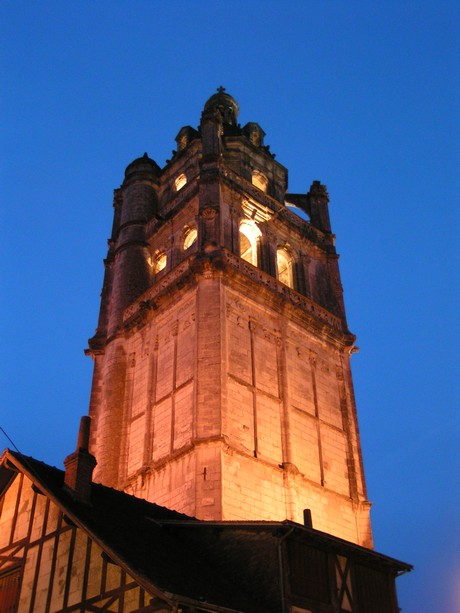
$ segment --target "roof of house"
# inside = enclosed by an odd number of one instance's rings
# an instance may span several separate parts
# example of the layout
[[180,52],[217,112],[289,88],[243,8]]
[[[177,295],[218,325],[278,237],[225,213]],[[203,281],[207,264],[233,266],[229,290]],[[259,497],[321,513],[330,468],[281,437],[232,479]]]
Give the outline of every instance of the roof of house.
[[[26,474],[38,488],[58,505],[68,518],[95,540],[113,561],[119,564],[147,590],[167,600],[178,601],[195,600],[203,609],[212,605],[215,610],[219,608],[246,612],[277,611],[269,603],[261,602],[256,583],[251,592],[257,595],[257,599],[233,582],[234,577],[228,576],[216,565],[216,558],[208,559],[204,554],[204,550],[196,547],[194,541],[187,538],[183,530],[179,532],[174,529],[174,522],[186,523],[192,521],[190,517],[102,485],[93,483],[91,505],[83,504],[74,500],[70,492],[64,486],[64,472],[32,458],[9,450],[4,454],[0,475],[0,493],[12,478],[14,468]],[[260,546],[254,553],[255,558],[263,552]],[[256,539],[261,542],[268,537],[262,536]]]
[[3,455],[0,470],[0,494],[8,484],[17,469],[27,475],[38,489],[60,507],[69,519],[94,539],[110,558],[119,565],[149,592],[171,602],[194,602],[201,610],[238,611],[248,613],[268,613],[282,610],[278,549],[282,539],[294,533],[324,549],[351,552],[369,562],[389,566],[394,574],[410,570],[409,565],[315,530],[288,521],[218,522],[204,522],[99,484],[92,484],[90,505],[76,501],[64,483],[64,472],[27,456],[7,450]]

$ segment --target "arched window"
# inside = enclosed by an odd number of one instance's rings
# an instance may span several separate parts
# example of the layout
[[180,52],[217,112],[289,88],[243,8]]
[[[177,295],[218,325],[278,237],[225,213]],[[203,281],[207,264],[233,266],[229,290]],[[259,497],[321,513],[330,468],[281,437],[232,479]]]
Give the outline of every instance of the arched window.
[[261,233],[255,222],[248,220],[243,220],[240,225],[240,257],[246,261],[256,266],[258,265],[257,258],[257,244],[260,238]]
[[252,181],[253,185],[259,189],[264,192],[267,192],[268,183],[268,179],[267,178],[264,174],[257,170],[252,171]]
[[276,256],[277,268],[277,277],[280,282],[286,285],[291,288],[293,288],[293,263],[292,258],[288,252],[285,248],[278,248]]
[[187,176],[183,173],[176,177],[174,184],[176,191],[179,191],[182,187],[186,185],[187,181]]
[[183,237],[182,247],[184,251],[188,250],[195,243],[197,239],[197,228],[195,227],[187,227],[184,232]]
[[166,252],[162,251],[157,253],[156,254],[153,260],[153,270],[155,274],[157,274],[166,268],[167,261],[167,257]]

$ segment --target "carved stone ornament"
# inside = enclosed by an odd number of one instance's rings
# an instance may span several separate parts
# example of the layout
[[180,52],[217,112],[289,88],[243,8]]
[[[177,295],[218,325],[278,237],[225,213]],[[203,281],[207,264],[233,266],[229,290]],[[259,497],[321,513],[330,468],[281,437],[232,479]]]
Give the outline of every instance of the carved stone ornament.
[[216,210],[215,209],[211,207],[206,207],[202,212],[203,217],[208,220],[214,219],[216,214]]

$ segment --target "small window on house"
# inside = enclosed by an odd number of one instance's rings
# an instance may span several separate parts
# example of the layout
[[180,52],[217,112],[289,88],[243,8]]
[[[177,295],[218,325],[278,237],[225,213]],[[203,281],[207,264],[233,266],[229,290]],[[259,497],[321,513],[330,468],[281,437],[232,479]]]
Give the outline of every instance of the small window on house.
[[20,569],[14,568],[1,573],[0,574],[0,610],[4,613],[15,613],[17,610],[17,604],[19,593],[20,573]]
[[187,178],[185,174],[183,173],[176,177],[174,184],[176,191],[178,191],[183,187],[185,186],[187,182]]
[[167,256],[165,252],[159,252],[155,257],[153,261],[153,270],[155,274],[157,274],[166,268],[167,260]]
[[348,559],[343,556],[337,555],[335,562],[337,592],[341,598],[340,607],[342,612],[353,612],[353,596],[350,571],[350,564]]
[[183,249],[184,251],[189,249],[196,242],[197,238],[197,229],[194,227],[190,227],[192,228],[187,228],[184,234],[183,243]]
[[261,233],[255,222],[248,220],[243,220],[240,225],[240,257],[246,261],[256,266],[258,265],[257,258],[257,244],[260,239]]
[[282,248],[277,248],[277,255],[276,259],[277,263],[277,277],[279,281],[289,287],[293,288],[293,264],[292,259],[286,249]]
[[257,170],[254,170],[252,174],[252,181],[253,185],[259,189],[264,192],[267,192],[268,183],[268,179],[267,178],[264,174]]

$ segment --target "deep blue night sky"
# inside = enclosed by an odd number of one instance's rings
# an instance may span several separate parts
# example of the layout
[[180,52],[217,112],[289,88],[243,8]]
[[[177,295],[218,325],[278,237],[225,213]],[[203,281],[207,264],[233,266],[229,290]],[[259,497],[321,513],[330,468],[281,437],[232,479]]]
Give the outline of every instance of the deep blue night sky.
[[[82,353],[96,326],[103,269],[112,215],[112,189],[120,185],[126,164],[146,151],[161,165],[170,157],[176,134],[183,125],[198,125],[204,101],[222,84],[240,103],[240,122],[258,121],[277,160],[289,169],[289,191],[306,192],[315,178],[328,185],[350,329],[357,335],[360,353],[353,357],[354,378],[376,547],[378,551],[414,564],[414,572],[398,580],[400,605],[406,613],[453,613],[460,610],[459,443],[459,251],[454,242],[459,236],[458,192],[459,144],[460,5],[454,1],[382,2],[327,0],[283,1],[115,1],[81,2],[3,0],[0,7],[1,59],[1,244],[1,425],[22,452],[58,466],[75,445],[79,417],[88,411],[92,365]],[[0,448],[11,445],[0,431]]]

